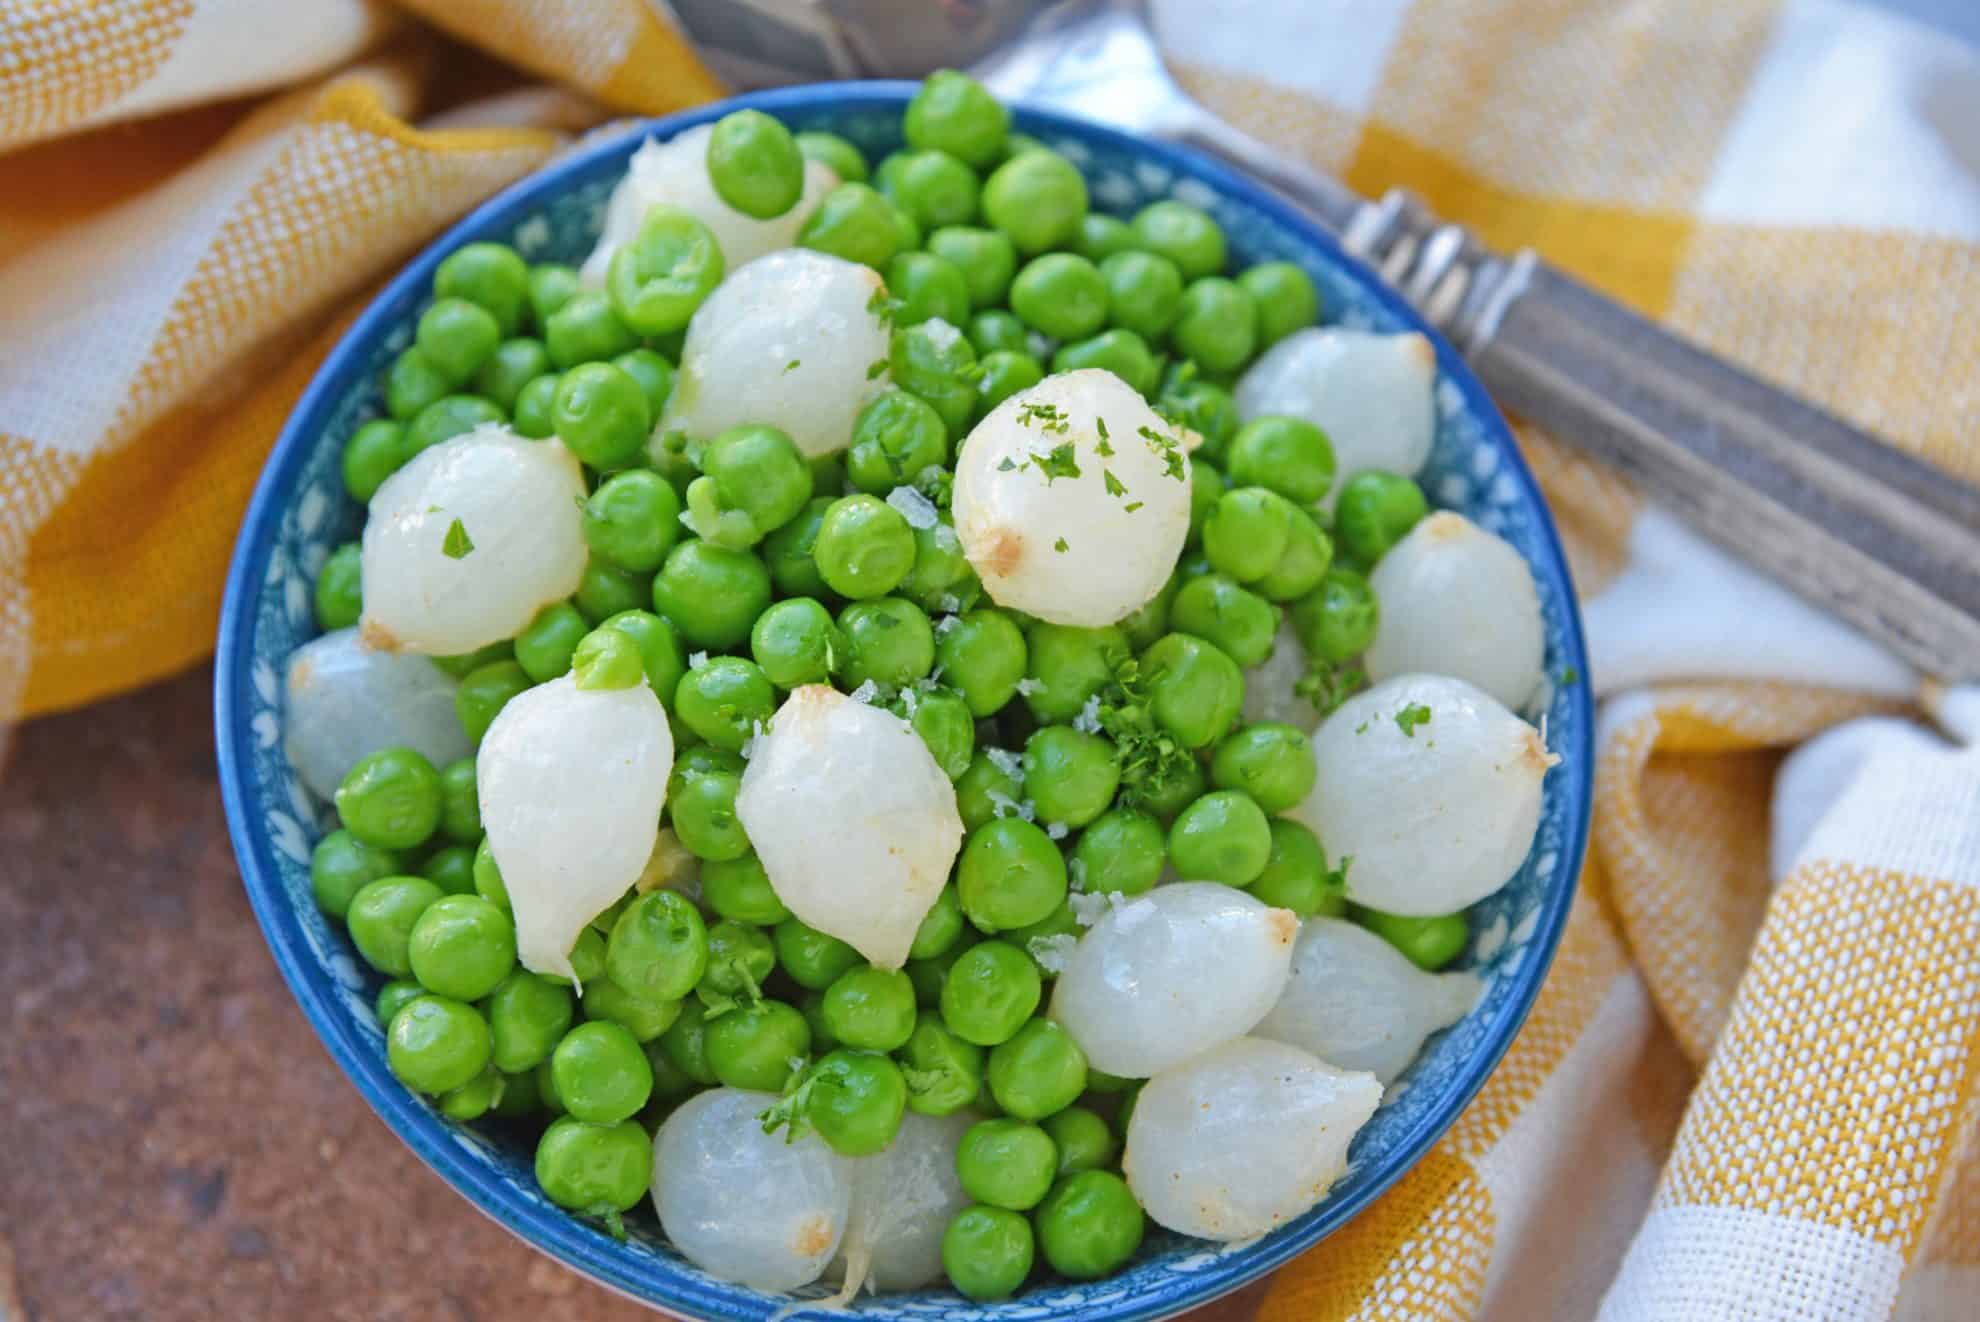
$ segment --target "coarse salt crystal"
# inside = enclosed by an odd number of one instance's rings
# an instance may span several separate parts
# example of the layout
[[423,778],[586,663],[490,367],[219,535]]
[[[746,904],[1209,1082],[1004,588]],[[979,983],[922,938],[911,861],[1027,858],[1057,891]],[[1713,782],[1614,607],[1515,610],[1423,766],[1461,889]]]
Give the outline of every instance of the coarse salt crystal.
[[937,509],[929,499],[909,486],[897,486],[889,493],[886,503],[899,512],[910,526],[917,529],[934,528],[938,523]]
[[1082,732],[1096,734],[1101,732],[1102,726],[1099,718],[1100,702],[1098,693],[1090,696],[1071,722],[1074,729]]
[[1033,937],[1026,944],[1027,951],[1044,971],[1053,975],[1063,972],[1067,960],[1078,942],[1078,937],[1068,933]]
[[698,669],[703,667],[708,663],[709,655],[706,651],[696,651],[689,656],[688,663],[690,669]]
[[1068,865],[1068,870],[1071,887],[1075,891],[1084,891],[1086,886],[1087,868],[1085,860],[1076,857],[1069,860]]
[[998,747],[985,747],[985,754],[996,768],[1010,778],[1022,780],[1022,757],[1018,753]]
[[[959,616],[953,613],[938,615],[933,624],[933,630],[936,636],[940,637],[951,631],[960,624]],[[938,600],[938,607],[943,606],[942,602]]]
[[1054,840],[1063,839],[1068,833],[1069,829],[1063,822],[1053,821],[1046,824],[1046,830],[1047,836]]
[[1014,690],[1021,695],[1029,695],[1044,690],[1043,682],[1032,676],[1026,676],[1018,681]]
[[1068,904],[1077,922],[1083,927],[1090,927],[1097,923],[1108,911],[1111,906],[1112,892],[1074,892],[1068,895]]
[[854,701],[873,706],[880,694],[879,686],[873,681],[869,679],[864,681],[851,692],[848,696]]
[[900,696],[903,704],[905,716],[911,720],[915,715],[920,702],[920,693],[914,688],[903,689]]

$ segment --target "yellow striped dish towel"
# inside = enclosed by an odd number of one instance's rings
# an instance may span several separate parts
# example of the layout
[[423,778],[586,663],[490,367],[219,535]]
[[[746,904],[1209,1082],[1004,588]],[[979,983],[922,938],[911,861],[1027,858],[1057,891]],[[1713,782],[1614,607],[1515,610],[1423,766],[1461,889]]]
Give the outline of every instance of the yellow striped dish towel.
[[[1980,751],[1980,696],[1934,688],[1872,645],[1742,570],[1567,447],[1522,433],[1562,524],[1586,602],[1602,709],[1594,851],[1558,959],[1533,1015],[1501,1067],[1432,1155],[1364,1215],[1276,1277],[1261,1304],[1264,1319],[1970,1320],[1980,1295]],[[292,400],[364,291],[454,215],[544,161],[566,131],[612,111],[657,113],[719,94],[646,0],[286,0],[280,25],[252,0],[0,0],[0,720],[74,706],[180,668],[208,649],[226,554],[257,467]],[[1501,248],[1530,245],[1643,310],[1970,479],[1980,478],[1980,63],[1950,42],[1843,0],[1157,0],[1158,29],[1187,88],[1238,125],[1373,194],[1406,185]],[[556,85],[430,112],[465,96],[437,30]]]

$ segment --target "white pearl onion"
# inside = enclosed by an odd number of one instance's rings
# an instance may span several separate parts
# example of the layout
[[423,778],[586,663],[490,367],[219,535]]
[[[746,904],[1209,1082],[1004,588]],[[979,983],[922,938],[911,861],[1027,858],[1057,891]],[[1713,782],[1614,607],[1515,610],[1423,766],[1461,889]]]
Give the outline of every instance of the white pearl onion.
[[364,755],[389,747],[412,747],[439,768],[472,752],[455,709],[457,681],[422,655],[376,651],[363,645],[354,627],[321,636],[291,653],[285,680],[285,751],[306,787],[322,799],[330,799],[349,768]]
[[1369,675],[1378,681],[1406,673],[1444,674],[1468,681],[1513,710],[1520,709],[1540,686],[1544,639],[1539,599],[1529,565],[1509,543],[1453,512],[1436,512],[1424,519],[1379,561],[1369,579],[1380,605],[1377,633],[1364,658]]
[[[1262,415],[1286,415],[1307,419],[1326,432],[1334,451],[1339,479],[1362,470],[1379,469],[1414,477],[1428,460],[1435,432],[1436,352],[1421,333],[1381,334],[1338,328],[1310,328],[1293,333],[1270,348],[1242,377],[1234,394],[1239,413],[1246,421]],[[1331,509],[1339,490],[1338,480],[1322,504]]]

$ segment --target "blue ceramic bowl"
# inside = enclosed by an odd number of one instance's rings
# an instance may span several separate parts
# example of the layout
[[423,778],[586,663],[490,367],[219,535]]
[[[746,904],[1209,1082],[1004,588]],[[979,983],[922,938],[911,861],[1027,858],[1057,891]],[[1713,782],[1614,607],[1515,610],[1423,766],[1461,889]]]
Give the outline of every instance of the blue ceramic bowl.
[[[505,240],[531,259],[580,260],[595,240],[606,199],[637,143],[650,134],[663,138],[749,104],[802,129],[834,130],[876,158],[894,145],[911,84],[853,84],[780,90],[704,108],[587,146],[491,200],[430,246],[369,307],[326,361],[275,446],[249,508],[230,570],[216,661],[216,730],[223,797],[244,881],[275,959],[311,1024],[368,1102],[422,1159],[485,1213],[536,1247],[615,1290],[680,1316],[761,1321],[787,1302],[707,1276],[672,1252],[649,1209],[628,1217],[624,1243],[549,1204],[534,1185],[530,1148],[496,1126],[453,1124],[391,1077],[372,1003],[378,980],[313,904],[307,871],[313,841],[332,824],[330,811],[305,791],[284,760],[280,677],[287,654],[313,634],[310,584],[332,547],[358,534],[362,513],[340,487],[339,449],[360,423],[382,414],[381,371],[410,340],[440,258],[471,240]],[[1077,1318],[1092,1322],[1166,1317],[1243,1285],[1287,1261],[1345,1223],[1417,1161],[1485,1081],[1528,1012],[1555,949],[1581,863],[1592,794],[1591,711],[1586,683],[1556,686],[1544,704],[1550,743],[1563,759],[1546,781],[1538,838],[1519,875],[1477,909],[1467,962],[1487,987],[1475,1011],[1432,1042],[1354,1144],[1348,1173],[1317,1208],[1262,1239],[1229,1249],[1152,1230],[1135,1264],[1099,1283],[1043,1282],[1009,1303],[980,1307],[941,1289],[863,1299],[858,1313],[899,1318]],[[1429,331],[1412,310],[1295,211],[1257,185],[1193,153],[1054,114],[1018,111],[1014,125],[1067,155],[1086,173],[1096,207],[1124,214],[1154,199],[1173,196],[1209,210],[1224,228],[1237,262],[1291,259],[1317,281],[1328,321],[1371,330]],[[1531,564],[1543,607],[1548,675],[1588,670],[1568,570],[1543,501],[1499,413],[1457,355],[1433,334],[1439,362],[1437,441],[1423,481],[1433,500],[1504,536]]]

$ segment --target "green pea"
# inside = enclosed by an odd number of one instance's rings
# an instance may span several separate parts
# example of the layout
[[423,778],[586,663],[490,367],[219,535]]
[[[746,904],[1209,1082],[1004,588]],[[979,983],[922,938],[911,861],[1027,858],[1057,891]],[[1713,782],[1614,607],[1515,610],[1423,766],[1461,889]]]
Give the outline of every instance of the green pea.
[[595,290],[579,290],[549,315],[543,324],[544,342],[553,362],[565,371],[585,362],[603,362],[637,347],[635,334],[619,317],[606,293]]
[[436,298],[466,300],[491,314],[503,336],[513,335],[521,325],[529,290],[529,269],[518,253],[507,245],[493,242],[475,242],[464,246],[445,258],[436,269],[433,282]]
[[915,987],[917,1004],[925,1008],[934,1009],[939,1007],[942,990],[952,967],[966,950],[982,940],[982,935],[965,922],[961,937],[942,954],[924,959],[912,959],[903,967]]
[[[1013,1037],[1037,1009],[1042,994],[1041,979],[1035,963],[1022,949],[1004,940],[986,940],[967,948],[953,964],[940,992],[940,1011],[944,1025],[957,1036],[981,1046],[994,1046]],[[970,907],[967,891],[963,897],[966,912]],[[1063,897],[1063,889],[1053,904]]]
[[1009,123],[1009,111],[967,74],[945,69],[929,75],[911,100],[903,117],[903,132],[910,146],[943,151],[979,169],[992,165],[1003,155]]
[[1380,470],[1366,470],[1354,474],[1343,483],[1335,514],[1335,526],[1344,545],[1356,561],[1373,566],[1427,514],[1427,503],[1420,487],[1411,478]]
[[707,1060],[706,1047],[706,1010],[698,1000],[690,1000],[684,1003],[678,1017],[659,1039],[662,1053],[680,1073],[702,1086],[714,1086],[718,1081]]
[[1445,968],[1464,951],[1469,939],[1468,923],[1462,912],[1431,916],[1403,916],[1355,906],[1348,911],[1353,919],[1386,940],[1419,967],[1429,972]]
[[558,1096],[569,1115],[592,1124],[611,1125],[630,1118],[646,1103],[652,1088],[652,1070],[639,1043],[629,1031],[617,1024],[595,1020],[573,1027],[556,1045],[549,1060]]
[[501,325],[489,311],[464,299],[443,297],[434,302],[419,318],[413,344],[426,360],[454,387],[466,383],[495,351],[504,334]]
[[749,425],[726,430],[705,446],[701,458],[702,476],[694,479],[687,489],[688,521],[705,541],[734,550],[751,548],[773,530],[797,516],[813,493],[811,468],[787,434],[771,426]]
[[628,374],[608,363],[590,361],[564,372],[552,402],[551,419],[556,436],[587,465],[603,470],[623,467],[635,460],[644,449],[653,423],[644,391]]
[[921,921],[909,952],[910,959],[926,959],[935,957],[954,947],[963,935],[966,922],[955,885],[951,883],[944,887]]
[[609,264],[606,286],[612,309],[627,328],[641,336],[663,336],[683,330],[695,311],[720,282],[726,270],[723,253],[713,233],[691,213],[662,203],[649,206],[634,238],[618,248]]
[[959,1292],[972,1299],[985,1302],[1009,1297],[1022,1286],[1032,1267],[1034,1255],[1033,1231],[1030,1222],[1017,1211],[975,1204],[954,1216],[943,1233],[941,1253],[945,1274]]
[[1213,573],[1191,579],[1179,588],[1170,613],[1173,629],[1210,640],[1228,654],[1242,670],[1260,664],[1271,654],[1278,626],[1278,613],[1266,599],[1237,584],[1228,575]]
[[1250,582],[1268,575],[1284,553],[1297,509],[1283,496],[1263,486],[1243,486],[1224,493],[1202,527],[1204,550],[1212,565],[1241,584]]
[[842,182],[865,181],[868,173],[866,162],[859,149],[846,139],[834,133],[813,130],[795,134],[795,142],[802,157],[807,161],[814,161],[827,165]]
[[966,830],[972,831],[999,816],[1000,805],[1015,805],[1023,791],[1020,773],[1016,770],[1017,756],[1009,753],[1010,766],[1004,765],[980,748],[973,755],[969,766],[957,780],[955,786],[959,814]]
[[971,304],[969,286],[961,270],[941,256],[926,252],[899,252],[890,260],[886,273],[887,289],[897,302],[895,317],[899,324],[913,324],[935,317],[958,327],[967,319]]
[[510,919],[489,902],[474,894],[448,894],[424,907],[408,936],[407,959],[415,978],[431,991],[463,1001],[476,1001],[491,993],[515,967],[516,951],[515,931]]
[[846,477],[860,492],[883,498],[896,487],[908,485],[927,468],[942,466],[949,458],[947,428],[940,414],[922,400],[901,390],[890,390],[867,404],[856,420],[846,458]]
[[458,679],[463,678],[476,669],[500,660],[511,659],[513,650],[510,640],[502,640],[487,645],[472,652],[453,656],[433,656],[428,659],[444,672]]
[[[447,375],[414,345],[399,354],[388,367],[385,380],[386,407],[391,418],[401,422],[408,422],[429,405],[447,395],[453,386]],[[408,450],[404,453],[409,457],[412,451]]]
[[617,918],[605,947],[604,974],[629,994],[650,1002],[676,1000],[687,995],[703,977],[708,963],[707,930],[700,915],[688,900],[671,890],[654,890],[638,896]]
[[1220,790],[1202,796],[1179,814],[1169,832],[1169,854],[1180,876],[1187,880],[1210,880],[1241,888],[1257,879],[1270,859],[1271,837],[1265,813],[1247,796],[1236,791]]
[[1055,373],[1091,368],[1108,370],[1139,393],[1151,393],[1157,384],[1159,370],[1156,357],[1139,335],[1130,330],[1115,328],[1060,347],[1053,356],[1052,366]]
[[842,974],[863,962],[858,952],[845,942],[809,927],[796,918],[787,918],[772,928],[772,938],[779,966],[799,985],[810,990],[823,992]]
[[1034,732],[1027,741],[1024,756],[1024,791],[1037,808],[1040,820],[1077,828],[1090,823],[1109,807],[1122,777],[1114,745],[1103,737],[1064,725],[1049,725]]
[[361,553],[355,542],[339,546],[327,559],[315,582],[313,594],[314,613],[319,628],[329,632],[356,624],[362,612]]
[[895,329],[892,337],[889,364],[893,384],[927,401],[943,419],[951,437],[963,436],[977,396],[975,383],[976,355],[970,341],[945,322],[932,321]]
[[1253,418],[1238,429],[1228,444],[1228,466],[1232,480],[1241,486],[1268,488],[1300,506],[1320,502],[1332,485],[1335,472],[1335,457],[1329,439],[1317,426],[1301,418],[1269,415]]
[[903,972],[878,969],[869,965],[850,969],[839,977],[823,993],[822,1016],[831,1036],[844,1046],[873,1051],[891,1052],[905,1044],[914,1030],[917,1015],[913,985]]
[[1087,1058],[1070,1034],[1055,1021],[1040,1017],[1029,1020],[1014,1036],[990,1049],[987,1077],[994,1099],[1005,1112],[1022,1120],[1038,1120],[1068,1107],[1086,1089]]
[[915,548],[913,532],[902,513],[873,495],[861,494],[839,498],[825,512],[812,553],[824,583],[841,595],[855,600],[885,596],[902,582],[913,567]]
[[1151,340],[1167,332],[1180,314],[1184,280],[1174,262],[1153,252],[1119,251],[1102,261],[1099,268],[1105,287],[1109,321],[1114,325]]
[[934,522],[913,528],[916,549],[914,567],[896,591],[927,611],[956,612],[972,607],[982,595],[981,584],[969,562],[947,513],[941,511]]
[[941,667],[943,680],[959,693],[973,716],[989,717],[1004,707],[1016,693],[1027,667],[1028,653],[1023,633],[1008,614],[993,608],[981,608],[957,617],[935,637],[935,662]]
[[1109,810],[1091,822],[1079,836],[1072,853],[1072,873],[1085,891],[1137,895],[1155,886],[1166,861],[1166,835],[1158,821],[1148,813],[1123,807]]
[[1294,629],[1307,653],[1335,664],[1359,655],[1372,643],[1379,620],[1379,604],[1365,577],[1338,564],[1326,571],[1317,589],[1293,604],[1290,614]]
[[1253,299],[1259,310],[1259,349],[1263,349],[1297,330],[1313,325],[1318,320],[1319,296],[1312,280],[1300,267],[1290,262],[1276,261],[1254,265],[1240,274],[1237,281]]
[[[815,496],[797,516],[769,535],[761,545],[761,553],[779,595],[820,597],[830,591],[817,569],[814,555],[817,538],[826,513],[836,501],[833,496]],[[815,481],[814,490],[823,485]]]
[[709,744],[739,753],[760,726],[766,726],[776,710],[777,696],[771,681],[756,663],[736,657],[715,657],[700,667],[691,668],[678,684],[674,710],[685,725]]
[[726,549],[698,539],[679,543],[667,556],[651,587],[654,609],[673,623],[691,645],[713,651],[730,649],[745,641],[756,618],[771,602],[770,572],[762,560],[750,551]]
[[1191,457],[1195,460],[1221,464],[1229,442],[1239,428],[1239,418],[1235,401],[1229,390],[1212,382],[1195,379],[1166,386],[1157,402],[1158,409],[1176,422],[1197,432],[1204,440],[1203,446]]
[[1053,252],[1034,258],[1019,270],[1010,288],[1010,308],[1030,327],[1060,340],[1072,340],[1095,334],[1105,323],[1108,313],[1108,290],[1098,268],[1085,258],[1067,252]]
[[447,895],[470,895],[474,893],[472,868],[474,851],[470,846],[456,844],[443,847],[431,854],[419,868],[420,875],[431,881]]
[[503,341],[483,363],[472,379],[474,393],[490,400],[504,411],[512,411],[520,393],[529,382],[553,369],[546,349],[538,339],[519,337]]
[[857,601],[846,607],[839,616],[837,624],[846,641],[846,654],[839,674],[852,689],[869,682],[898,688],[911,684],[930,673],[934,663],[935,643],[931,622],[921,609],[903,598],[888,597],[869,601]]
[[650,576],[630,573],[598,557],[588,559],[573,600],[580,614],[593,625],[601,624],[608,617],[644,606],[652,590]]
[[1225,238],[1218,224],[1203,211],[1187,204],[1170,200],[1160,200],[1143,207],[1133,218],[1132,226],[1141,247],[1172,261],[1185,279],[1192,280],[1214,275],[1224,268],[1226,257]]
[[402,873],[402,862],[395,853],[364,842],[347,829],[339,829],[324,836],[313,849],[310,868],[312,892],[318,907],[327,915],[341,919],[345,917],[356,894],[370,882]]
[[705,1031],[705,1047],[708,1063],[720,1083],[726,1086],[775,1093],[783,1091],[794,1071],[792,1062],[805,1060],[812,1047],[811,1031],[801,1011],[784,1002],[768,999],[730,1009],[708,1020]]
[[831,670],[845,658],[846,640],[823,605],[811,597],[796,597],[775,603],[758,618],[751,632],[751,653],[762,673],[777,687],[789,690],[805,684],[829,682]]
[[1046,149],[1015,155],[996,168],[984,185],[981,200],[983,212],[990,225],[1007,235],[1021,254],[1032,255],[1063,246],[1076,238],[1088,209],[1088,192],[1082,175],[1065,157]]
[[579,642],[573,654],[571,668],[576,688],[583,691],[612,691],[629,688],[646,683],[647,678],[641,649],[632,637],[617,629],[601,625],[587,633]]
[[518,969],[511,972],[491,993],[486,1011],[492,1035],[492,1062],[497,1069],[513,1074],[529,1070],[546,1059],[574,1021],[575,1013],[570,990],[526,970]]
[[1033,715],[1042,723],[1067,723],[1080,713],[1090,698],[1101,692],[1130,657],[1124,636],[1113,626],[1089,629],[1038,622],[1027,629],[1027,678],[1036,682],[1025,692],[1025,700]]
[[1145,1229],[1144,1213],[1122,1177],[1104,1170],[1087,1170],[1062,1179],[1037,1208],[1034,1218],[1039,1246],[1047,1262],[1060,1274],[1074,1280],[1096,1279],[1112,1274],[1131,1260],[1140,1245]]
[[570,266],[557,263],[539,263],[529,269],[527,302],[536,327],[546,327],[550,317],[582,289],[578,271]]
[[615,567],[638,575],[656,572],[680,535],[680,501],[673,487],[663,478],[648,469],[632,469],[615,474],[602,483],[586,502],[582,519],[583,534],[591,553]]
[[1041,1125],[1057,1149],[1057,1175],[1064,1176],[1087,1170],[1101,1169],[1112,1164],[1121,1147],[1104,1119],[1090,1109],[1080,1106],[1068,1106],[1044,1120]]
[[375,1001],[375,1013],[380,1022],[388,1027],[400,1008],[418,997],[429,993],[415,981],[404,979],[392,979],[382,986]]
[[487,1022],[472,1006],[441,996],[426,994],[410,1000],[395,1013],[387,1033],[387,1061],[396,1078],[416,1091],[432,1095],[444,1094],[473,1080],[489,1063],[493,1041]]
[[878,176],[882,192],[924,231],[938,227],[966,224],[976,218],[981,184],[974,170],[962,161],[942,150],[924,149],[899,153],[891,170],[884,165]]
[[760,221],[786,214],[798,201],[803,187],[803,157],[790,131],[779,121],[761,111],[746,109],[733,112],[718,120],[708,141],[706,164],[709,180],[718,196],[731,207]]
[[944,1026],[938,1015],[925,1009],[917,1014],[912,1032],[897,1054],[908,1086],[907,1107],[922,1115],[939,1116],[952,1114],[973,1103],[984,1084],[984,1049],[955,1035]]
[[681,642],[673,625],[663,618],[643,610],[625,610],[607,617],[598,627],[618,630],[633,641],[642,663],[646,681],[670,712],[673,708],[678,684],[685,671],[685,661]]
[[382,849],[409,849],[424,842],[438,826],[441,808],[441,787],[438,772],[421,753],[404,747],[379,750],[359,759],[347,772],[333,798],[342,824],[359,840]]
[[732,772],[710,772],[682,778],[677,792],[670,791],[668,811],[681,844],[702,860],[721,861],[739,858],[750,849],[750,842],[736,814],[735,799],[740,787],[740,775]]
[[420,410],[406,427],[403,440],[409,457],[440,443],[471,431],[483,425],[505,421],[501,410],[489,401],[476,396],[450,394],[437,399]]
[[358,428],[346,443],[341,456],[341,474],[346,489],[355,500],[366,504],[376,491],[409,457],[402,424],[388,419],[374,419]]
[[535,1179],[547,1198],[559,1206],[589,1215],[609,1216],[632,1209],[648,1194],[652,1179],[653,1145],[645,1129],[631,1119],[610,1125],[589,1124],[569,1115],[553,1121],[539,1139],[534,1160]]
[[760,860],[753,852],[738,859],[705,863],[700,870],[702,900],[721,917],[736,922],[768,927],[790,918],[790,912],[777,895]]
[[972,317],[967,328],[967,336],[973,348],[982,356],[1001,351],[1030,354],[1030,332],[1016,315],[1000,308],[994,308],[979,312]]
[[[1015,248],[1007,236],[998,231],[966,226],[946,226],[935,230],[927,238],[928,251],[954,268],[962,276],[967,294],[967,303],[958,317],[939,314],[958,327],[966,323],[970,309],[998,308],[1006,299],[1016,268]],[[890,274],[888,282],[890,290],[900,295],[896,282]]]
[[1097,212],[1089,212],[1083,219],[1072,245],[1074,251],[1096,263],[1104,264],[1105,260],[1119,253],[1139,250],[1140,240],[1131,226],[1116,217]]
[[803,223],[798,234],[798,245],[881,270],[903,246],[893,207],[878,191],[861,182],[845,182],[825,195],[820,204]]
[[963,910],[975,926],[988,933],[1025,927],[1046,917],[1067,896],[1066,862],[1051,838],[1038,825],[1015,816],[995,819],[969,832],[957,865],[956,881]]
[[490,1110],[491,1114],[506,1118],[517,1118],[534,1116],[544,1109],[537,1082],[537,1071],[533,1069],[517,1074],[505,1074],[501,1076],[501,1089]]
[[1238,664],[1218,646],[1187,633],[1175,632],[1162,637],[1141,656],[1141,673],[1145,679],[1151,710],[1157,723],[1187,748],[1200,748],[1222,735],[1243,708],[1244,680]]
[[1219,373],[1233,373],[1248,361],[1257,347],[1257,309],[1250,296],[1240,285],[1216,275],[1194,280],[1183,292],[1177,319],[1170,330],[1171,344],[1182,354],[1198,363],[1204,370]]
[[771,937],[754,926],[724,919],[708,929],[708,968],[698,988],[700,994],[753,1000],[760,997],[762,985],[775,968],[775,955]]
[[805,1079],[810,1094],[804,1115],[825,1141],[842,1156],[864,1156],[884,1150],[898,1131],[907,1098],[907,1085],[900,1069],[889,1057],[840,1049],[821,1057]]
[[517,395],[512,411],[512,425],[517,434],[530,439],[545,439],[555,434],[551,415],[557,389],[561,382],[561,375],[552,372],[540,375],[527,383]]
[[438,1101],[437,1108],[443,1116],[461,1122],[472,1121],[487,1113],[499,1099],[506,1085],[504,1076],[490,1067],[465,1084],[443,1095]]
[[575,607],[566,601],[544,607],[515,640],[516,661],[533,682],[544,683],[568,672],[578,641],[588,633],[591,627]]
[[992,350],[980,359],[982,373],[978,380],[978,397],[972,415],[979,420],[1008,398],[1039,383],[1044,378],[1044,370],[1036,358],[1027,352],[1010,350]]
[[664,1037],[642,1043],[654,1076],[654,1083],[651,1104],[671,1108],[698,1091],[700,1085],[679,1068],[665,1049]]
[[1178,585],[1172,576],[1154,597],[1133,613],[1119,621],[1118,626],[1130,647],[1136,650],[1145,648],[1168,631],[1170,610]]
[[1305,510],[1295,510],[1290,523],[1286,548],[1272,570],[1249,585],[1253,591],[1273,602],[1290,602],[1305,596],[1319,586],[1332,562],[1333,546],[1331,538]]
[[1283,817],[1273,817],[1269,823],[1271,846],[1266,867],[1248,888],[1255,897],[1270,906],[1289,909],[1303,920],[1316,915],[1338,916],[1346,910],[1344,887],[1340,875],[1329,870],[1319,840],[1310,830],[1299,823]]
[[1211,783],[1220,789],[1244,791],[1268,814],[1285,812],[1304,800],[1317,775],[1310,739],[1294,725],[1262,721],[1239,729],[1218,743],[1211,765]]
[[650,414],[656,420],[660,418],[671,395],[676,377],[675,369],[668,360],[650,349],[638,348],[623,353],[612,359],[612,364],[634,379],[646,396]]
[[1201,548],[1205,530],[1228,488],[1226,478],[1212,463],[1193,455],[1189,461],[1191,481],[1191,501],[1190,524],[1186,539],[1186,547]]
[[512,914],[512,909],[498,865],[494,858],[489,840],[485,836],[476,848],[471,868],[474,892],[494,905],[505,914]]
[[1052,1185],[1058,1162],[1056,1147],[1044,1129],[1020,1119],[998,1118],[979,1121],[964,1132],[956,1152],[955,1167],[964,1192],[978,1203],[1024,1212],[1043,1200]]

